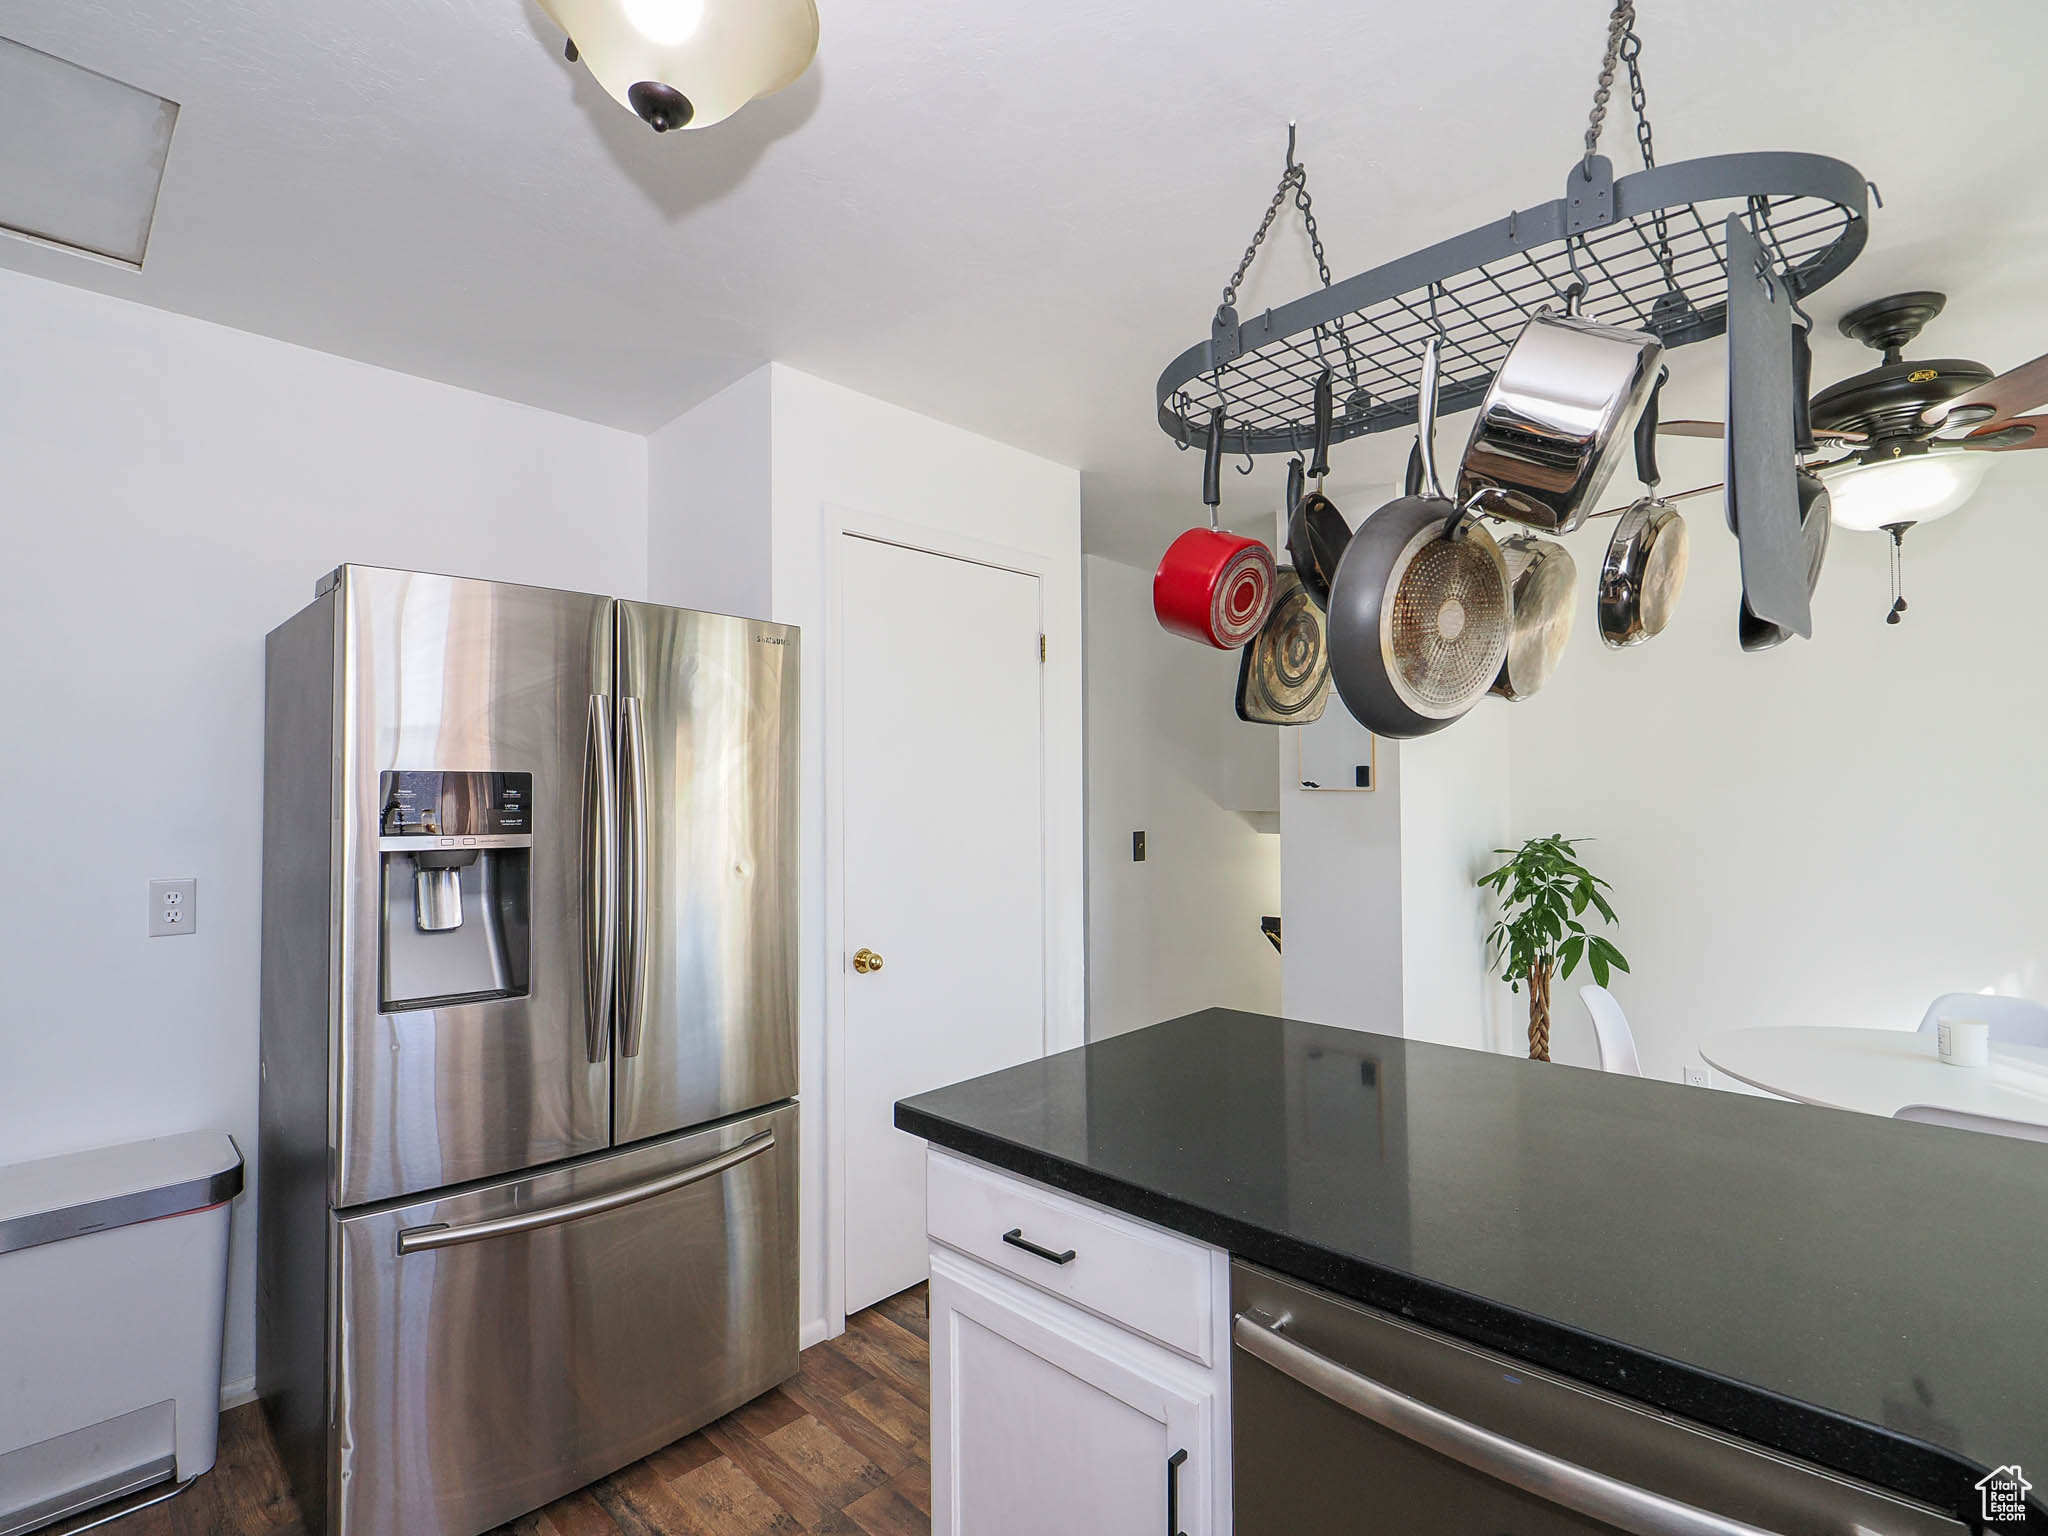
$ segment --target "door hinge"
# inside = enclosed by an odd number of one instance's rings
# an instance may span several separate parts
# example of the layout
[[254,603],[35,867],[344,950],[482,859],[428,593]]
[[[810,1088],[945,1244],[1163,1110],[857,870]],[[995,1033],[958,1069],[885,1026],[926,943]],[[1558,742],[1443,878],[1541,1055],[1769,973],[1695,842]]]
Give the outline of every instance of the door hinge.
[[1043,663],[1047,658],[1047,648],[1046,637],[1042,632],[1038,638],[1039,660]]

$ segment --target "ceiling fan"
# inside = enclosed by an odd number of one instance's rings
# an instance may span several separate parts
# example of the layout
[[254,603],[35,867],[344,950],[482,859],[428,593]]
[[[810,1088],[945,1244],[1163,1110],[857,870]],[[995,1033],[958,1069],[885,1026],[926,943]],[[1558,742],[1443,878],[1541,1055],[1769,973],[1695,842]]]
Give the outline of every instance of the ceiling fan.
[[[1840,331],[1883,354],[1880,365],[1820,390],[1810,401],[1809,412],[1819,456],[1809,462],[1829,488],[1832,523],[1847,530],[1887,532],[1893,540],[1894,602],[1887,621],[1896,624],[1907,605],[1898,588],[1898,561],[1905,531],[1958,509],[1976,492],[1990,465],[1985,453],[2048,447],[2048,415],[2025,414],[2048,402],[2048,354],[1999,375],[1981,363],[1960,359],[1905,359],[1901,352],[1945,306],[1945,294],[1915,290],[1873,300],[1841,317]],[[1719,438],[1725,431],[1719,422],[1678,420],[1659,424],[1660,434]]]

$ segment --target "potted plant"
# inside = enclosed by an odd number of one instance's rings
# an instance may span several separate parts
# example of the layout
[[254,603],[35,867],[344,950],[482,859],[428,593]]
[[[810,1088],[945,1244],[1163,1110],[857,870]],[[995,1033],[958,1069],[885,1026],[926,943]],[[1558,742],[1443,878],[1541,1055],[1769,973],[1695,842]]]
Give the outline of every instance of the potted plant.
[[1528,839],[1518,850],[1496,849],[1508,861],[1478,879],[1477,885],[1495,891],[1502,911],[1487,937],[1489,961],[1516,993],[1528,986],[1530,1058],[1549,1061],[1551,983],[1554,973],[1569,978],[1583,958],[1597,983],[1605,987],[1613,970],[1628,971],[1626,958],[1606,937],[1588,931],[1582,920],[1590,906],[1610,926],[1618,921],[1604,891],[1611,887],[1578,861],[1575,843],[1559,835]]

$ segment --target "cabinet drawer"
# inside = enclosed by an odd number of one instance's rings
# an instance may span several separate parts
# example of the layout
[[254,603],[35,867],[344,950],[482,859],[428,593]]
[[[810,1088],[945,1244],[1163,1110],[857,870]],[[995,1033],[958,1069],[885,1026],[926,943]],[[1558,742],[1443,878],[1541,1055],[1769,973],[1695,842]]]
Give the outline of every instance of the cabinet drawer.
[[927,1231],[936,1240],[1204,1364],[1213,1364],[1214,1254],[1202,1245],[933,1150],[928,1156]]

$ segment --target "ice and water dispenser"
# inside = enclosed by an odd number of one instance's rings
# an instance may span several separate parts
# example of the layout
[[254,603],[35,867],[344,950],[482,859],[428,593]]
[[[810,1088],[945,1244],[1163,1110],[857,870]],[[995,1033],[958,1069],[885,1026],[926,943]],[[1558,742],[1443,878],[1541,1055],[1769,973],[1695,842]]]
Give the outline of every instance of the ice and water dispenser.
[[500,772],[396,771],[381,774],[380,1010],[390,1012],[527,995],[529,989],[532,804],[532,774]]

